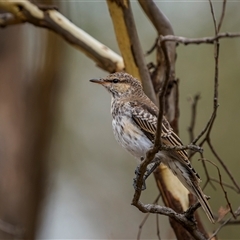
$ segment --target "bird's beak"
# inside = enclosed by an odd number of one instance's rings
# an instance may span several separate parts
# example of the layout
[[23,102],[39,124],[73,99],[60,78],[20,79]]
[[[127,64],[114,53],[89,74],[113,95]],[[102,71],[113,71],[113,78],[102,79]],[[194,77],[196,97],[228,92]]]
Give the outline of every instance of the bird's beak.
[[103,84],[105,82],[101,79],[90,79],[89,81],[94,83]]

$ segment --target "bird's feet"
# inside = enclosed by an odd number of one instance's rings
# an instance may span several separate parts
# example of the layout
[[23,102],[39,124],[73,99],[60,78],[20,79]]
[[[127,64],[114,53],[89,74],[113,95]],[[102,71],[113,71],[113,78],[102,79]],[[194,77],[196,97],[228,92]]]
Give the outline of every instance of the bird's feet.
[[[146,170],[143,176],[143,183],[141,189],[142,191],[146,189],[146,180],[155,169],[159,166],[160,162],[161,161],[158,161],[151,163],[148,165]],[[137,187],[137,183],[139,178],[141,174],[140,173],[140,165],[138,165],[135,171],[135,178],[133,180],[133,185],[135,190],[140,189]]]

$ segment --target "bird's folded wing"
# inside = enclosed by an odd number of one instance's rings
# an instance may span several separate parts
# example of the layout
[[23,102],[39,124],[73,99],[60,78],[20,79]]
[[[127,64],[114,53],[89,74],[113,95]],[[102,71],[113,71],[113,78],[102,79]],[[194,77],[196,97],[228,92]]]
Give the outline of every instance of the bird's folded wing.
[[[134,121],[137,125],[145,134],[149,139],[150,141],[154,142],[157,125],[157,113],[156,109],[153,109],[146,105],[140,104],[133,104],[135,105],[132,112],[132,116]],[[163,140],[163,143],[169,146],[181,146],[183,145],[180,139],[173,131],[165,117],[164,116],[162,123],[162,132],[161,136]],[[177,151],[183,158],[184,160],[188,162],[188,156],[186,151],[184,150],[179,150],[181,151]]]

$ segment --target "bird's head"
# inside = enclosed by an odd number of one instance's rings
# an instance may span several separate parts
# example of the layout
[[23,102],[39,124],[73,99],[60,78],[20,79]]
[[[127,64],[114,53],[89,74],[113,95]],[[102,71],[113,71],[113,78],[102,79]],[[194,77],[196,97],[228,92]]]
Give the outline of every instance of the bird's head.
[[89,81],[100,84],[106,88],[112,95],[115,98],[120,97],[124,95],[133,94],[139,91],[141,91],[142,87],[141,83],[135,78],[129,74],[122,72],[117,72],[107,76],[106,78],[94,79],[92,79]]

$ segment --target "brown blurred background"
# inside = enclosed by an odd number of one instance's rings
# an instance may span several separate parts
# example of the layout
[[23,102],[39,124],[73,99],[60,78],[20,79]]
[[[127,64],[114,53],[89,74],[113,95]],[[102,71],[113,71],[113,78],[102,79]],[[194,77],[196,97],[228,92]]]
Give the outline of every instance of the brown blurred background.
[[[132,181],[137,162],[115,142],[111,129],[110,96],[103,88],[89,83],[89,79],[106,75],[107,73],[96,67],[94,63],[84,55],[73,48],[55,34],[28,24],[0,29],[0,66],[1,71],[0,82],[0,133],[5,138],[0,139],[1,158],[12,163],[15,169],[12,173],[5,169],[1,169],[0,181],[5,181],[8,174],[10,180],[18,176],[27,169],[31,173],[31,165],[39,164],[39,171],[32,172],[33,177],[40,189],[45,185],[44,198],[39,197],[40,192],[36,189],[36,201],[43,201],[43,208],[37,228],[37,238],[52,239],[136,239],[139,225],[145,215],[131,205],[133,193]],[[240,112],[239,106],[240,100],[239,90],[240,70],[240,39],[223,39],[220,46],[219,79],[219,99],[220,105],[217,118],[212,133],[212,142],[221,157],[229,167],[234,177],[240,182],[239,169],[239,142],[240,130],[239,126]],[[212,113],[214,70],[213,46],[204,44],[186,46],[180,45],[177,49],[177,76],[180,80],[180,135],[186,145],[189,141],[187,129],[190,123],[190,104],[188,99],[197,93],[201,94],[197,115],[196,135],[202,130]],[[111,21],[105,1],[72,1],[68,2],[56,1],[60,11],[75,24],[112,49],[119,53]],[[199,37],[210,36],[214,34],[213,24],[208,1],[163,2],[155,1],[169,19],[176,35],[188,37]],[[133,0],[132,5],[137,27],[144,52],[150,49],[156,38],[155,31],[137,3]],[[240,32],[239,17],[240,2],[228,2],[222,32]],[[226,205],[223,193],[216,183],[216,191],[209,185],[204,192],[211,197],[210,203],[215,212],[222,206]],[[142,239],[156,239],[156,216],[152,214],[143,228]],[[143,202],[152,202],[158,194],[153,177],[149,177],[147,188],[143,195]],[[220,238],[240,239],[239,226],[230,226],[221,231]],[[173,237],[166,217],[160,216],[160,234],[163,239],[169,239]],[[232,191],[227,190],[234,210],[240,205],[240,197]],[[205,176],[201,164],[195,157],[194,164],[204,182]],[[5,192],[10,191],[11,182],[7,182],[5,190],[1,194],[1,198],[8,202],[11,209],[11,198],[5,200]],[[41,121],[42,131],[31,125],[31,118]],[[15,190],[19,192],[18,196],[30,194],[14,183]],[[219,18],[222,2],[214,2],[217,17]],[[205,155],[210,161],[217,162],[206,147]],[[211,174],[218,177],[216,169],[208,164]],[[29,179],[16,179],[20,187],[25,180],[29,185]],[[206,218],[209,231],[216,229],[217,225],[211,227]],[[26,166],[18,163],[29,157]],[[148,62],[154,60],[154,53],[147,58]],[[223,173],[224,182],[230,182],[228,177]],[[47,166],[42,162],[36,160],[41,156],[45,161]],[[34,143],[35,152],[31,154],[30,149]],[[38,181],[38,176],[43,176],[44,182]],[[42,133],[36,139],[35,132]],[[20,150],[23,143],[26,150]],[[4,147],[11,146],[10,150]]]

